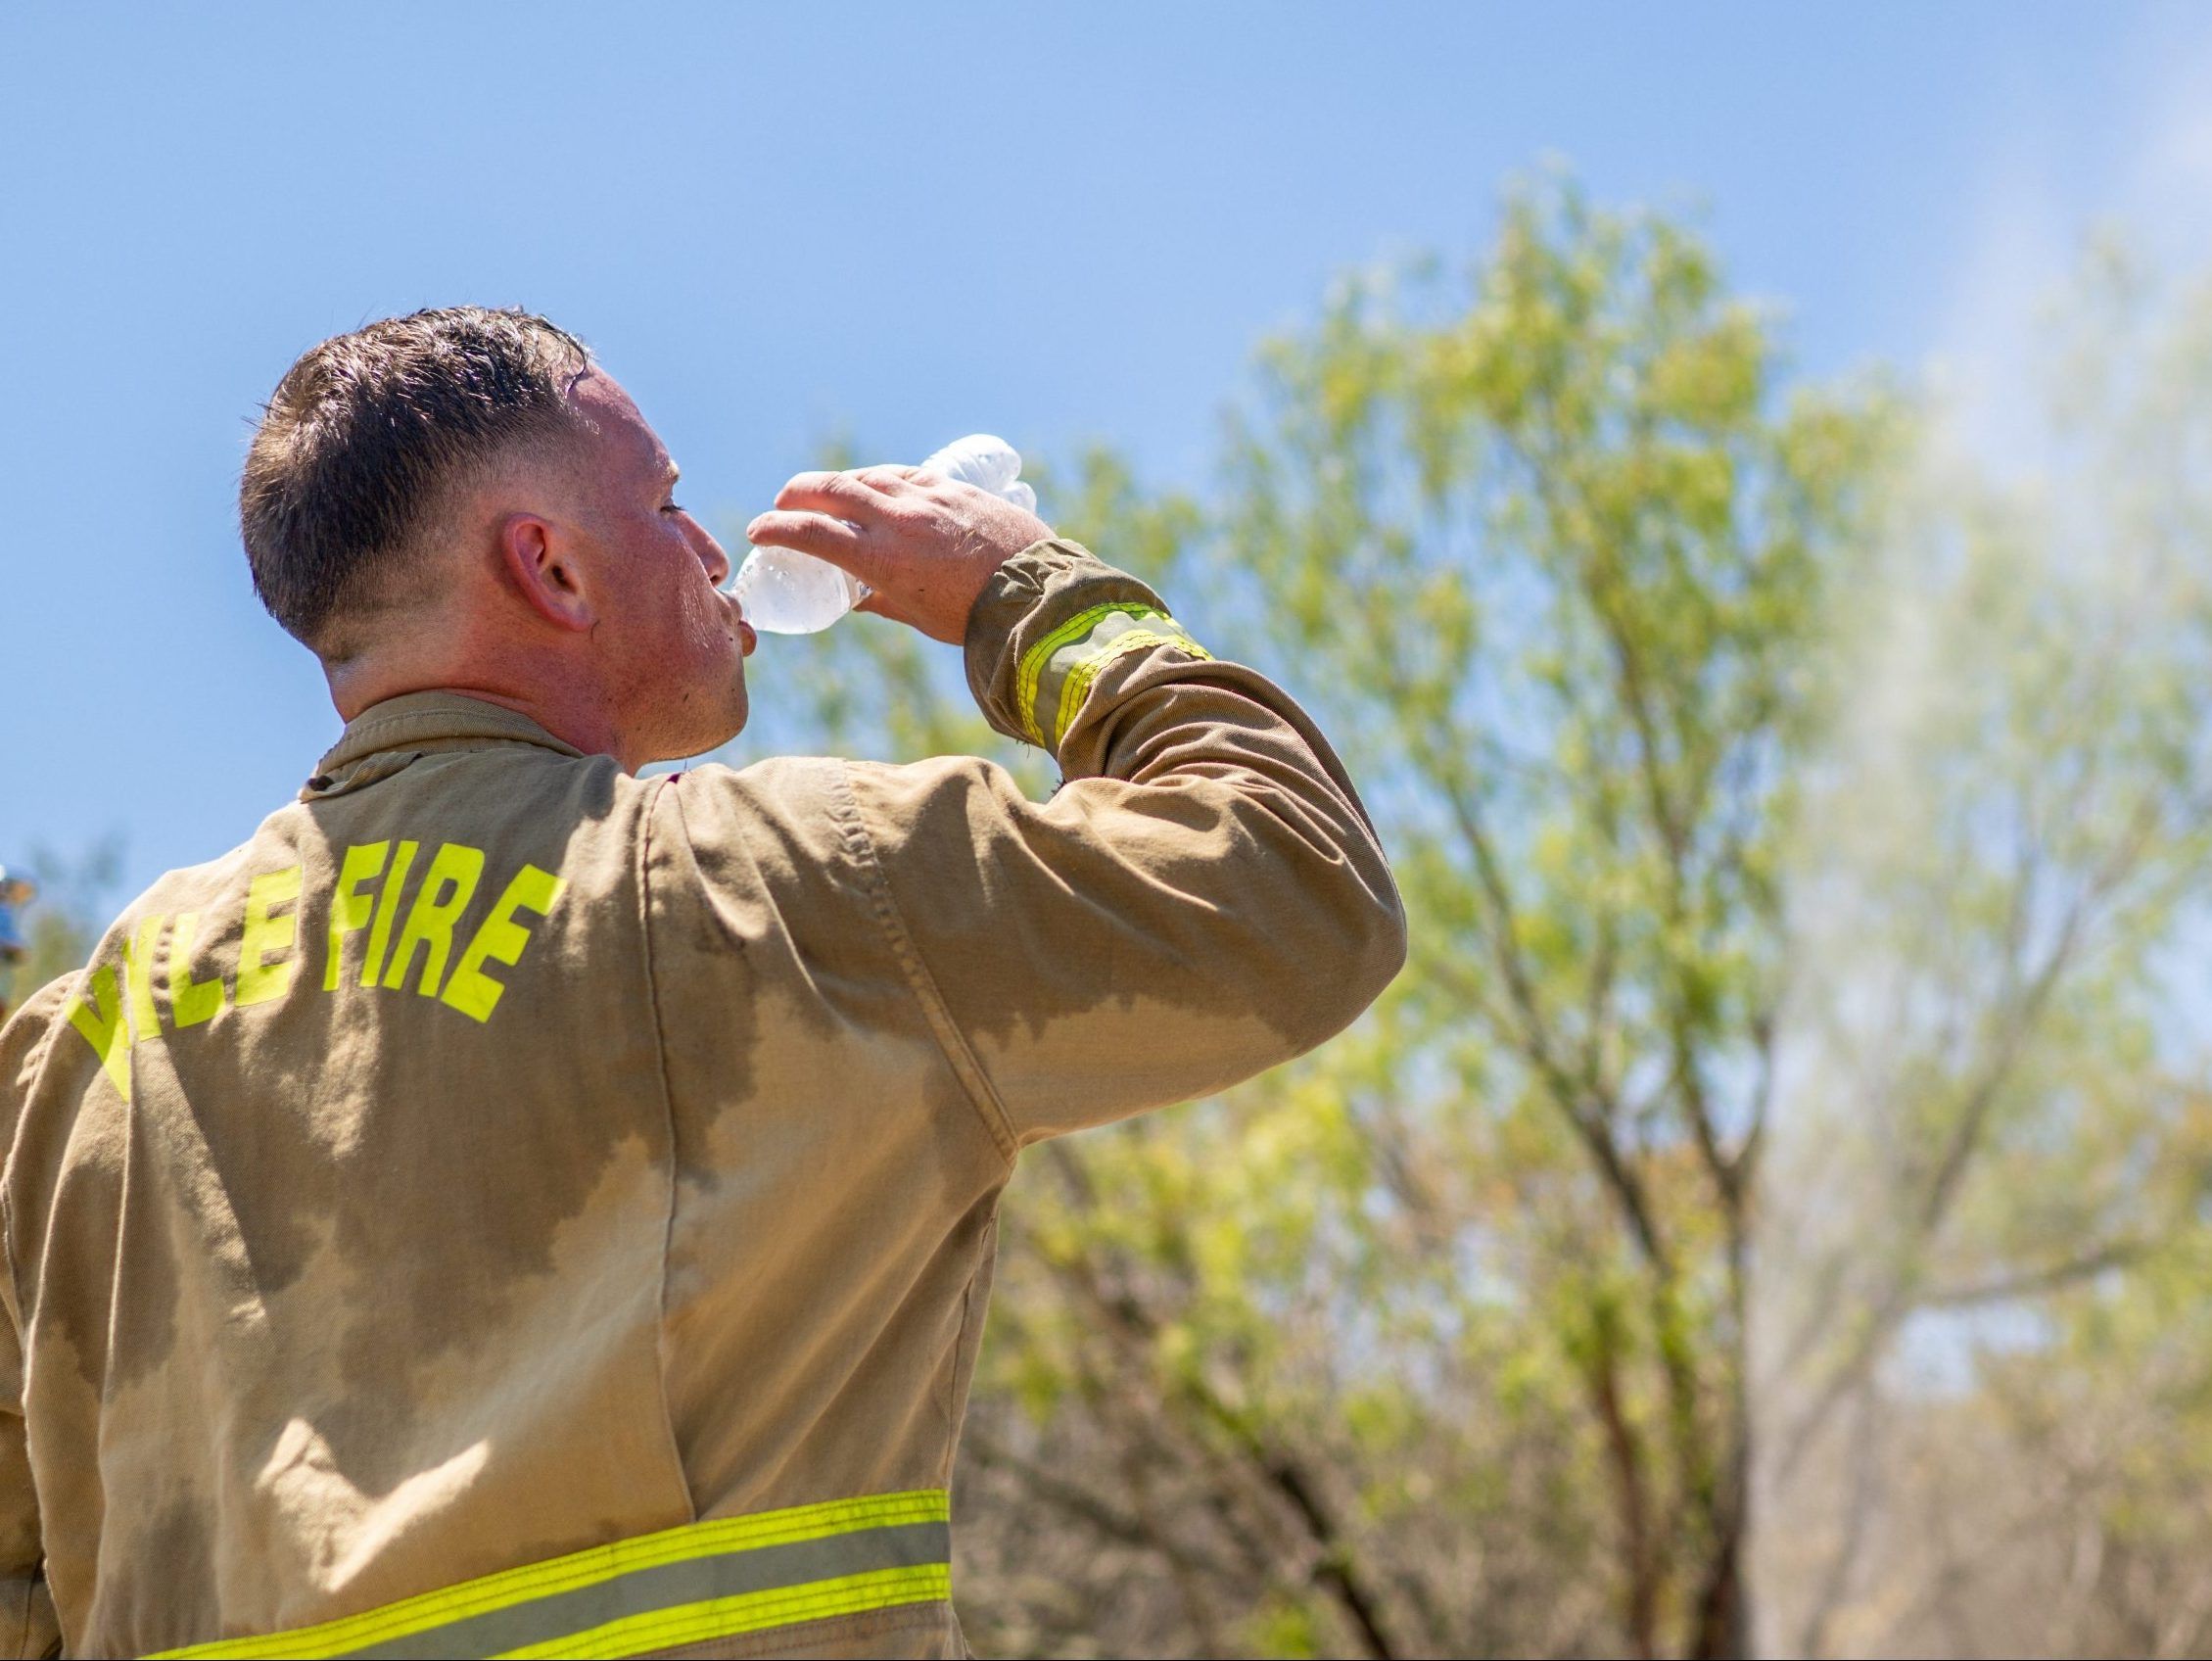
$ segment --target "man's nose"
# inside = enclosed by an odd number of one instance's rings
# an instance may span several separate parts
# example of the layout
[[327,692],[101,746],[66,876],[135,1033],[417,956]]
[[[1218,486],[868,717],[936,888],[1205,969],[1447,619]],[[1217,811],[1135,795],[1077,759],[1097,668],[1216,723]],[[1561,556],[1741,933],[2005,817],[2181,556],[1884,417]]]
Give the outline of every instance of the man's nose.
[[692,527],[695,533],[694,547],[714,586],[719,588],[727,581],[731,569],[730,561],[717,540],[693,520]]

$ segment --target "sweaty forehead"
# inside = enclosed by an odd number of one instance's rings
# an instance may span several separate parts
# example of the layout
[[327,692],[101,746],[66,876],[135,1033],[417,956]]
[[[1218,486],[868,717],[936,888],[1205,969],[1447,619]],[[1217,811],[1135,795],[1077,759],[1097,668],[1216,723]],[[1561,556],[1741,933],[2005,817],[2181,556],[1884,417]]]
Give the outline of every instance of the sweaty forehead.
[[631,472],[661,480],[674,470],[665,447],[622,387],[612,377],[595,368],[579,377],[567,394],[573,405],[597,431],[596,443],[606,459]]

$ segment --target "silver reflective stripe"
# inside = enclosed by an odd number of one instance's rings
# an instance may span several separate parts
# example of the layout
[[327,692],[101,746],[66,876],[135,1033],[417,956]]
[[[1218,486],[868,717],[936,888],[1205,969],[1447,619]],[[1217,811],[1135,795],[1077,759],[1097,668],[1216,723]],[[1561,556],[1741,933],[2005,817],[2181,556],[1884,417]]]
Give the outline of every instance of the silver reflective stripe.
[[947,1563],[950,1555],[949,1524],[929,1521],[787,1545],[757,1547],[633,1571],[616,1579],[344,1652],[353,1657],[426,1658],[498,1654],[568,1635],[584,1633],[626,1617],[883,1569]]

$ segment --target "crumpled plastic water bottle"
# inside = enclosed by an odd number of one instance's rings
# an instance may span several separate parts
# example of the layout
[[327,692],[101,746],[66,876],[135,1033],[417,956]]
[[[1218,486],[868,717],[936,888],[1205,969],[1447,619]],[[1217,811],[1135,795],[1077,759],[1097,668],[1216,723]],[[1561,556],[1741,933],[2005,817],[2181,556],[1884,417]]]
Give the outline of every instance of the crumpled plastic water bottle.
[[[826,629],[869,594],[867,586],[832,564],[793,549],[770,546],[752,547],[727,590],[741,602],[745,618],[761,631],[790,635],[815,633]],[[1033,488],[1019,480],[1020,456],[1006,441],[990,434],[973,434],[945,447],[920,463],[922,470],[977,486],[1033,512],[1037,504]]]

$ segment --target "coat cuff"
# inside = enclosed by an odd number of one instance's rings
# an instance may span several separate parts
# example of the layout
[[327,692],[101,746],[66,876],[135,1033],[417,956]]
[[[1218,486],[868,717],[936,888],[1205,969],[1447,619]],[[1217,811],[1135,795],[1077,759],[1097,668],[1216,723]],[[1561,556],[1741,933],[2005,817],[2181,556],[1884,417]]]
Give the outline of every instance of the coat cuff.
[[964,645],[968,684],[980,709],[996,732],[1057,752],[1100,667],[1123,653],[1154,645],[1173,645],[1201,658],[1209,655],[1171,618],[1157,593],[1138,579],[1102,562],[1076,542],[1055,537],[1036,544],[1007,561],[991,578],[970,612]]

